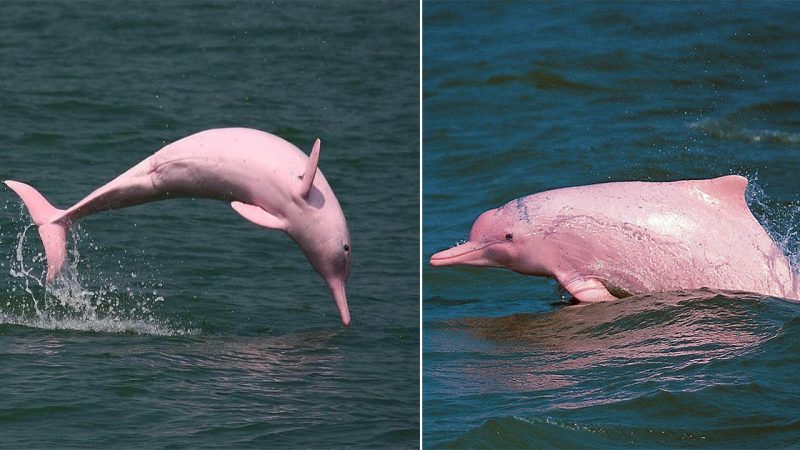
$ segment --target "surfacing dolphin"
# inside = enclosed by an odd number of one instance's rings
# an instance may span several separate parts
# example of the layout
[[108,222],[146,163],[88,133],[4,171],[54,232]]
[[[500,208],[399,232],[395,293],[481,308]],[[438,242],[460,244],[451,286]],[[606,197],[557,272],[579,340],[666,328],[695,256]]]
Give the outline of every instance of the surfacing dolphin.
[[481,214],[473,224],[468,242],[433,255],[429,262],[434,266],[466,265],[506,268],[522,274],[555,278],[576,300],[584,302],[607,301],[638,294],[705,288],[742,291],[791,299],[800,299],[800,279],[783,253],[753,216],[743,197],[748,181],[744,177],[732,175],[714,179],[670,182],[621,182],[557,189],[520,198]]
[[56,209],[31,186],[8,179],[5,184],[18,194],[27,207],[43,241],[47,262],[47,282],[54,280],[61,270],[66,259],[66,232],[71,223],[96,212],[121,208],[174,197],[203,197],[231,202],[233,209],[244,218],[262,227],[284,231],[296,242],[316,271],[322,276],[331,292],[344,325],[349,325],[350,318],[345,291],[345,283],[349,275],[351,256],[349,231],[339,202],[318,166],[321,141],[316,141],[309,157],[292,144],[276,136],[257,130],[241,128],[227,128],[203,131],[184,138],[166,146],[66,210]]

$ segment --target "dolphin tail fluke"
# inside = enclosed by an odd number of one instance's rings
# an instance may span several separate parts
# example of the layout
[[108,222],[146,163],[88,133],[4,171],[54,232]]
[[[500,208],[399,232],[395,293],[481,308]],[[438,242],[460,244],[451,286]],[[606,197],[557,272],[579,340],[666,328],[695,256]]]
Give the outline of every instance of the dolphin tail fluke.
[[62,218],[65,211],[54,207],[34,188],[26,184],[6,179],[5,184],[11,189],[18,194],[28,209],[34,222],[38,227],[38,231],[43,243],[47,260],[47,282],[52,281],[60,272],[66,260],[66,235],[68,223]]

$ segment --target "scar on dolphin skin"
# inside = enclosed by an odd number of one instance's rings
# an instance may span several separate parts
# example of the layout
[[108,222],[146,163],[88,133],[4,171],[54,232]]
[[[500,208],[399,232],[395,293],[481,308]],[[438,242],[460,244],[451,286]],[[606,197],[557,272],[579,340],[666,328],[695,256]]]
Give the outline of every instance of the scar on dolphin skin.
[[261,227],[286,232],[301,249],[313,267],[325,282],[337,307],[342,322],[346,327],[351,321],[345,290],[351,263],[349,230],[338,200],[318,166],[321,144],[317,138],[309,156],[284,139],[261,131],[244,128],[225,128],[202,131],[169,144],[65,210],[55,208],[34,188],[18,181],[6,180],[5,184],[20,196],[36,224],[44,246],[47,263],[47,282],[52,282],[59,274],[66,260],[66,231],[71,224],[93,213],[177,197],[198,197],[227,201],[240,216]]
[[516,207],[519,215],[520,220],[524,220],[526,223],[530,224],[531,221],[529,216],[527,207],[526,203],[523,198],[517,198],[516,201]]
[[650,293],[707,288],[751,293],[800,300],[800,278],[778,246],[752,214],[745,200],[748,179],[731,175],[712,179],[665,182],[619,182],[557,189],[519,198],[481,214],[474,222],[467,241],[461,246],[473,250],[466,252],[456,247],[433,254],[429,260],[432,266],[477,266],[506,268],[522,274],[555,278],[576,300],[587,302],[603,301]]

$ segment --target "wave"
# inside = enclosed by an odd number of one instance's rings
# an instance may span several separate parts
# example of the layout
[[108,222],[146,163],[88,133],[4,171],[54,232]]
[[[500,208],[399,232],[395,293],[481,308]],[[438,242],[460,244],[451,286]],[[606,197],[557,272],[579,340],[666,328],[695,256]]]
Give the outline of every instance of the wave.
[[584,92],[608,92],[612,90],[604,86],[585,82],[572,80],[556,73],[540,69],[536,69],[524,74],[498,74],[490,76],[485,82],[489,86],[501,86],[509,83],[520,82],[529,84],[539,89],[547,91]]
[[511,417],[492,418],[480,426],[437,448],[641,448],[670,447],[753,448],[788,448],[796,445],[800,420],[793,419],[779,420],[774,419],[740,426],[720,426],[708,428],[702,420],[686,426],[657,425],[641,420],[634,423],[609,421],[592,423],[586,423],[547,417]]
[[[676,338],[680,336],[702,343],[709,334],[718,341],[722,340],[743,345],[751,341],[758,341],[765,333],[769,334],[771,328],[757,320],[761,310],[765,308],[783,309],[790,308],[800,315],[800,304],[764,297],[754,294],[705,289],[639,295],[611,302],[566,306],[546,314],[522,313],[504,317],[459,319],[454,321],[484,339],[521,343],[544,347],[559,346],[568,341],[571,348],[623,348],[634,345],[640,351],[649,344],[648,336],[630,336],[643,330],[648,334]],[[778,306],[787,302],[791,306]]]
[[784,447],[798,441],[800,432],[794,401],[785,395],[794,388],[800,353],[800,303],[745,293],[701,290],[638,296],[618,301],[580,306],[567,306],[545,314],[519,314],[496,318],[475,318],[446,321],[448,325],[491,345],[484,350],[470,350],[472,362],[464,367],[458,380],[460,400],[469,408],[470,398],[479,398],[484,407],[485,419],[450,441],[428,443],[447,448],[501,448],[646,447],[679,445],[726,447]]
[[698,129],[714,137],[725,140],[737,140],[752,143],[772,143],[788,145],[800,144],[800,133],[777,130],[765,129],[756,129],[740,126],[733,121],[722,119],[704,119],[687,124],[691,128]]

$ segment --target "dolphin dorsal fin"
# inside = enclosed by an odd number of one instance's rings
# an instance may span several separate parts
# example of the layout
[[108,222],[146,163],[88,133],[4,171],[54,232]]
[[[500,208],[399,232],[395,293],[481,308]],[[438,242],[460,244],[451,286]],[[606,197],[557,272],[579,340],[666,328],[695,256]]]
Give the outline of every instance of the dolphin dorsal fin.
[[305,173],[301,177],[302,182],[300,190],[300,196],[305,199],[307,199],[313,183],[318,167],[320,148],[321,143],[319,138],[315,142],[308,160]]
[[745,193],[748,183],[748,179],[739,175],[730,175],[708,180],[703,186],[703,190],[709,194],[725,203],[738,205],[746,207],[745,197]]

